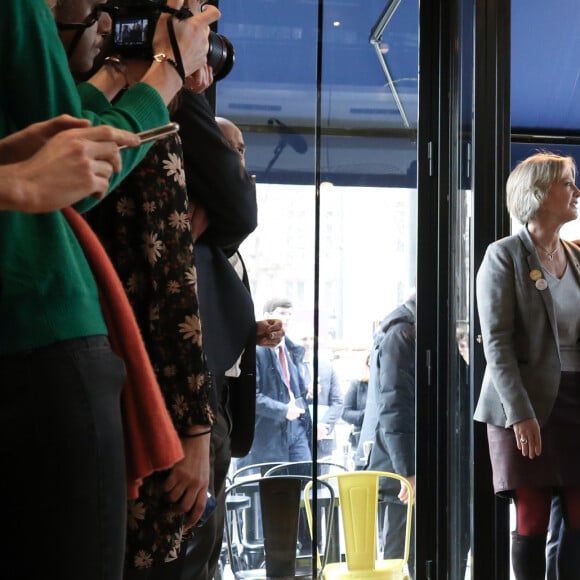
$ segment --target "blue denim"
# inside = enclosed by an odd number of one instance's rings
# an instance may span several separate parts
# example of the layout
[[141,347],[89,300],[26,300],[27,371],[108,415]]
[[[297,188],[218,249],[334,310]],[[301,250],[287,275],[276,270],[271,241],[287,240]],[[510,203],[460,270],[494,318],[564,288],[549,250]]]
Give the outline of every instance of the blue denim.
[[288,421],[288,440],[289,444],[288,457],[288,461],[311,461],[312,457],[307,432],[303,422],[300,418],[293,421]]
[[124,364],[112,351],[107,337],[97,336],[59,342],[50,346],[0,358],[0,463],[3,475],[0,486],[0,496],[4,502],[2,517],[4,539],[0,544],[0,576],[5,580],[38,580],[49,577],[61,580],[120,580],[122,576],[126,526],[126,485],[124,448],[120,398],[125,376]]

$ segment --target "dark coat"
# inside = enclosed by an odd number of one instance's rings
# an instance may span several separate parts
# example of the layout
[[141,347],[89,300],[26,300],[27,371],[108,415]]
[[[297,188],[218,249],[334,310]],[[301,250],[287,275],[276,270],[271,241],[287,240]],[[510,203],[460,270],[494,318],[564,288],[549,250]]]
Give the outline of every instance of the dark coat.
[[203,341],[209,369],[218,379],[219,387],[225,371],[231,367],[243,351],[240,377],[229,378],[230,408],[232,422],[231,445],[232,456],[244,456],[250,449],[254,435],[255,399],[255,360],[256,326],[253,303],[245,270],[242,281],[228,260],[257,225],[257,208],[255,184],[241,164],[238,153],[232,150],[216,123],[213,112],[204,96],[182,91],[180,107],[171,117],[179,123],[183,144],[185,168],[188,191],[193,201],[202,205],[208,216],[209,226],[196,242],[194,250]]
[[342,418],[345,422],[354,426],[356,430],[360,432],[363,422],[367,398],[368,386],[368,381],[356,380],[351,382],[347,391],[345,394],[343,407]]
[[396,472],[403,476],[415,475],[415,298],[413,297],[395,310],[384,319],[375,337],[371,358],[369,385],[367,401],[359,445],[356,456],[360,460],[364,441],[373,440],[372,449],[366,469]]
[[367,398],[368,384],[368,380],[356,380],[351,382],[347,391],[344,397],[344,402],[342,415],[342,419],[353,426],[351,435],[349,439],[353,448],[357,447],[359,442],[361,429],[363,422]]

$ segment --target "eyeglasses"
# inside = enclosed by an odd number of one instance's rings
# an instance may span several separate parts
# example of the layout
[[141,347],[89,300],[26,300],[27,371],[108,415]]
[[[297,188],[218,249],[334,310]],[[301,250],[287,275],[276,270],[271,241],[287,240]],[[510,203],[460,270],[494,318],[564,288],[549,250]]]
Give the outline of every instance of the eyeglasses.
[[58,30],[84,30],[94,25],[100,18],[103,12],[111,14],[115,11],[115,7],[107,4],[98,4],[93,10],[82,22],[56,22]]

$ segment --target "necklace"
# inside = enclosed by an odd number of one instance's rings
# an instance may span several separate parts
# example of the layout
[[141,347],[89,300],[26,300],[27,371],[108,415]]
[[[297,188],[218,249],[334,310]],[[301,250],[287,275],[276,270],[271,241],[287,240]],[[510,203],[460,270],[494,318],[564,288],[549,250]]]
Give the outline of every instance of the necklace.
[[549,261],[553,261],[554,257],[555,254],[560,251],[561,245],[559,240],[557,244],[554,249],[550,251],[543,247],[543,246],[536,242],[537,246],[546,254]]

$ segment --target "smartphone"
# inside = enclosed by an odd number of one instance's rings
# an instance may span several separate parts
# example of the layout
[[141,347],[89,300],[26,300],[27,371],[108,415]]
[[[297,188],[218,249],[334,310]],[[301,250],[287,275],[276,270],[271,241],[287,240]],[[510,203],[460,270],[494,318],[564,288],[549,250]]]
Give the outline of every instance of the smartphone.
[[[140,139],[140,145],[153,141],[154,141],[174,133],[178,132],[179,128],[179,123],[172,122],[165,125],[148,130],[137,133]],[[128,148],[127,146],[120,146],[118,150],[122,150]]]
[[194,527],[202,527],[213,513],[217,505],[217,503],[215,499],[211,493],[207,491],[207,500],[205,509],[202,515],[199,520]]

